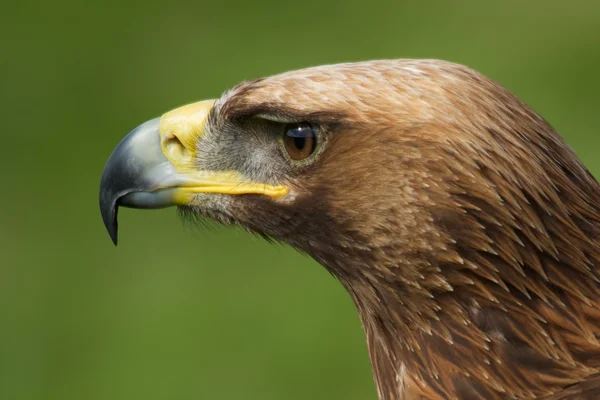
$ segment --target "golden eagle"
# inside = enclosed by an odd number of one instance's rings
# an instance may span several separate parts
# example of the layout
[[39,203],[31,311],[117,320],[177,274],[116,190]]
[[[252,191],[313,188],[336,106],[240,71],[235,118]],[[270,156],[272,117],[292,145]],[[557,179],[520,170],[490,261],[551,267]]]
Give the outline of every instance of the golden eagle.
[[600,186],[554,129],[539,115],[499,84],[464,66],[436,60],[385,60],[315,67],[242,83],[215,99],[178,108],[133,130],[110,155],[101,181],[100,206],[105,225],[116,244],[118,206],[152,208],[176,205],[186,212],[225,223],[233,223],[288,244],[312,256],[340,281],[354,300],[364,326],[379,399],[600,399]]

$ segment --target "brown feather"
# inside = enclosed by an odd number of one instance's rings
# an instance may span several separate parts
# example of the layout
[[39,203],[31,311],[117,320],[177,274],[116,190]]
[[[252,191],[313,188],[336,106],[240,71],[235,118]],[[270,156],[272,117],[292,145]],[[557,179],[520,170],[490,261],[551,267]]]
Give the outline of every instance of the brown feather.
[[327,128],[327,146],[317,161],[287,182],[295,201],[270,202],[259,198],[234,204],[236,217],[249,228],[284,241],[310,254],[340,280],[355,301],[364,327],[380,399],[600,399],[600,186],[550,125],[503,87],[465,67],[441,61],[397,60],[319,67],[245,83],[225,94],[215,107],[215,120],[224,121],[264,114],[318,123]]

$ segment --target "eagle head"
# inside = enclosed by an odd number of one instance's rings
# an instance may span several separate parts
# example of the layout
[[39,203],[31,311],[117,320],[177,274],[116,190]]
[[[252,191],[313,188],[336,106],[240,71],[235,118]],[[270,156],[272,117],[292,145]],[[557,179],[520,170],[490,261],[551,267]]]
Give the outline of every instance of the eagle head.
[[118,146],[108,160],[101,182],[100,206],[105,225],[116,244],[118,207],[156,208],[176,205],[186,214],[242,226],[261,235],[287,243],[313,257],[339,279],[354,300],[364,326],[380,399],[467,399],[536,398],[553,395],[595,377],[600,370],[600,242],[600,186],[554,129],[541,117],[499,84],[464,66],[433,60],[385,60],[311,68],[241,83],[217,98],[180,107],[134,129]]

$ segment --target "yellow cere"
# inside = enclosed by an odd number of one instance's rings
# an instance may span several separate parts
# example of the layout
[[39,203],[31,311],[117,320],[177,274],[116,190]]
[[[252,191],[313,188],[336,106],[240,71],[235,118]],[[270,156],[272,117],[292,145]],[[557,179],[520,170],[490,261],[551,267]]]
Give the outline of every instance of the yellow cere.
[[194,169],[194,159],[196,155],[196,148],[198,141],[203,135],[208,116],[216,100],[206,100],[178,108],[167,113],[161,117],[159,130],[161,149],[165,156],[182,175],[186,182],[178,186],[174,196],[175,203],[179,205],[191,204],[196,193],[247,194],[260,194],[275,198],[282,197],[288,193],[289,189],[283,186],[274,186],[260,183],[246,182],[237,171],[204,171]]
[[206,100],[180,107],[165,114],[161,117],[159,130],[162,151],[169,160],[180,172],[192,167],[195,154],[195,147],[199,139],[202,137],[208,116],[216,100]]

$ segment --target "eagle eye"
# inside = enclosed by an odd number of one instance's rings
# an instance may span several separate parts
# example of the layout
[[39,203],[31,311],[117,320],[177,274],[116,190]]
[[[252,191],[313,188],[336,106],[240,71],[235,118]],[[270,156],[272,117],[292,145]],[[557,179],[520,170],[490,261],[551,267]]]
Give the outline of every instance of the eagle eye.
[[292,160],[304,160],[314,153],[317,145],[317,135],[316,128],[312,125],[308,123],[294,123],[285,126],[283,137],[283,142],[286,151]]

